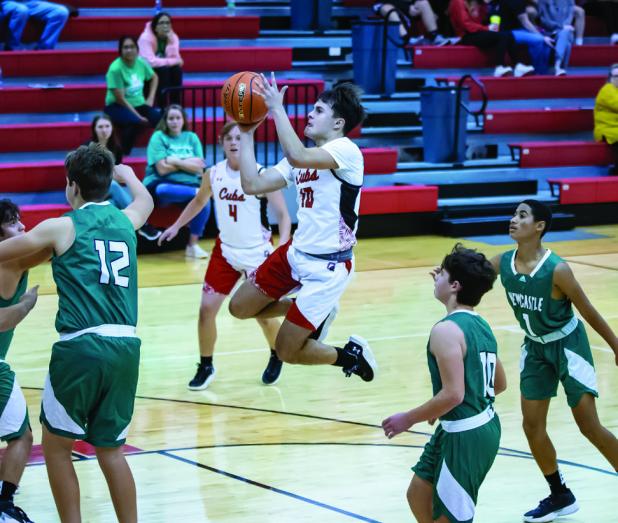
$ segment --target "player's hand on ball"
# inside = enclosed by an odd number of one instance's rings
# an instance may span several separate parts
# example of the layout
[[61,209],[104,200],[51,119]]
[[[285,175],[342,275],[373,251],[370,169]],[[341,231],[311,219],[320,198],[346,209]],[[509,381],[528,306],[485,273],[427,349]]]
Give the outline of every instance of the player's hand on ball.
[[283,102],[285,93],[287,90],[287,86],[284,86],[279,92],[274,72],[271,72],[271,83],[267,80],[265,75],[261,73],[262,84],[255,87],[255,92],[264,98],[264,101],[270,112],[271,111],[276,108],[283,107]]
[[254,134],[255,130],[263,123],[265,119],[264,119],[252,124],[242,124],[238,123],[237,125],[239,129],[242,133],[253,134]]
[[161,246],[164,241],[170,241],[178,235],[179,229],[173,225],[163,231],[158,240],[158,245]]
[[24,293],[18,301],[24,305],[28,311],[32,310],[36,303],[38,298],[38,291],[39,285],[33,287]]
[[406,431],[414,424],[410,421],[408,412],[403,412],[401,413],[395,414],[385,419],[382,423],[382,427],[386,436],[390,439],[399,434]]

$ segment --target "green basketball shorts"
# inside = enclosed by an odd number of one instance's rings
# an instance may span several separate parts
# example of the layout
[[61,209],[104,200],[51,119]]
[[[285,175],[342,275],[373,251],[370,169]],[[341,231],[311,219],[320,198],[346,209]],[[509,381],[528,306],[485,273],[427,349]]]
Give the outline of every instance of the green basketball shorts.
[[574,332],[559,340],[544,344],[525,338],[520,359],[520,390],[523,397],[528,400],[545,400],[556,396],[557,392],[558,382],[562,382],[569,406],[573,408],[577,406],[583,394],[588,393],[598,398],[596,375],[590,346],[584,326],[580,320]]
[[141,340],[135,337],[110,337],[93,334],[85,334],[67,341],[59,341],[53,345],[49,371],[44,387],[40,420],[52,434],[69,438],[84,440],[97,447],[116,447],[124,444],[133,412],[138,376]]
[[29,422],[26,401],[14,373],[6,362],[0,362],[0,439],[3,441],[9,441],[21,437],[29,426]]
[[433,485],[433,520],[445,515],[451,523],[467,523],[473,521],[480,486],[491,467],[498,452],[501,430],[500,423],[497,414],[490,421],[475,429],[459,432],[446,432],[440,424],[426,446],[418,462],[412,469],[418,476]]

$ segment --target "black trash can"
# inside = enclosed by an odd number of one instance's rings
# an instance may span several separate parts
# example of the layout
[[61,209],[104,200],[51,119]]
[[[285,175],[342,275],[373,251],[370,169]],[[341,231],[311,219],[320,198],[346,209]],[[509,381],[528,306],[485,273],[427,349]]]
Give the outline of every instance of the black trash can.
[[331,28],[332,0],[291,0],[291,28],[295,30],[323,30]]
[[[424,153],[424,160],[434,163],[462,162],[465,158],[467,113],[465,108],[461,106],[458,113],[457,108],[457,87],[439,86],[441,87],[426,87],[421,90],[421,113]],[[469,97],[469,87],[461,87],[461,93],[460,104],[467,105]],[[459,120],[457,126],[458,136],[455,140],[455,122],[458,115]]]
[[355,83],[362,87],[367,94],[383,94],[389,96],[395,91],[395,86],[398,50],[397,43],[399,38],[398,24],[376,19],[367,19],[352,23],[353,70]]

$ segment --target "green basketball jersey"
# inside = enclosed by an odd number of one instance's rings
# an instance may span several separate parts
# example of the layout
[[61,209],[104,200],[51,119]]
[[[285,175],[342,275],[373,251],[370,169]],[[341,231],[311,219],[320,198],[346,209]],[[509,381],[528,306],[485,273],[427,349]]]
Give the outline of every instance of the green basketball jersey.
[[[0,298],[0,308],[5,308],[16,304],[27,289],[28,278],[28,274],[26,271],[22,276],[17,286],[15,293],[11,298],[7,300]],[[14,333],[14,329],[7,330],[9,331],[0,332],[0,359],[5,359]]]
[[136,237],[131,221],[119,210],[108,202],[97,203],[89,202],[80,208],[64,214],[72,219],[75,229],[75,240],[72,246],[60,256],[53,255],[52,268],[59,298],[59,308],[56,318],[56,330],[60,333],[69,333],[104,324],[137,326],[137,270]]
[[544,336],[565,326],[573,317],[572,303],[567,299],[556,300],[551,297],[553,285],[553,275],[555,267],[564,260],[548,249],[546,253],[531,273],[527,275],[517,273],[515,265],[516,250],[507,252],[502,255],[500,265],[500,276],[502,284],[506,291],[507,299],[513,310],[516,318],[524,332],[532,336]]
[[[444,415],[440,419],[449,421],[463,419],[476,415],[484,411],[495,400],[494,385],[495,373],[497,358],[497,342],[487,322],[475,312],[462,310],[458,310],[445,317],[442,321],[452,321],[463,331],[467,349],[464,359],[464,365],[465,395],[462,403]],[[434,396],[443,388],[436,358],[430,351],[428,342],[427,349],[428,362]]]

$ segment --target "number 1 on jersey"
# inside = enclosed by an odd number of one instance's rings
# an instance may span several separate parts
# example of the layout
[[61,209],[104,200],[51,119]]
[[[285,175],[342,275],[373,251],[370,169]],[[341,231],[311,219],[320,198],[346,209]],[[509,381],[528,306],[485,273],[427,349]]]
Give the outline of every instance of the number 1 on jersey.
[[114,253],[121,253],[121,256],[110,263],[114,285],[122,287],[128,287],[129,283],[129,277],[120,275],[120,271],[124,269],[130,265],[128,247],[126,243],[121,241],[113,241],[95,240],[95,249],[98,254],[100,262],[100,277],[99,282],[102,284],[110,284],[110,273],[107,266],[107,252]]
[[234,222],[237,222],[237,205],[235,204],[229,204],[229,216],[233,218]]
[[486,397],[495,398],[495,392],[494,387],[497,362],[497,357],[496,353],[490,352],[479,352],[483,371],[483,376],[485,395]]

